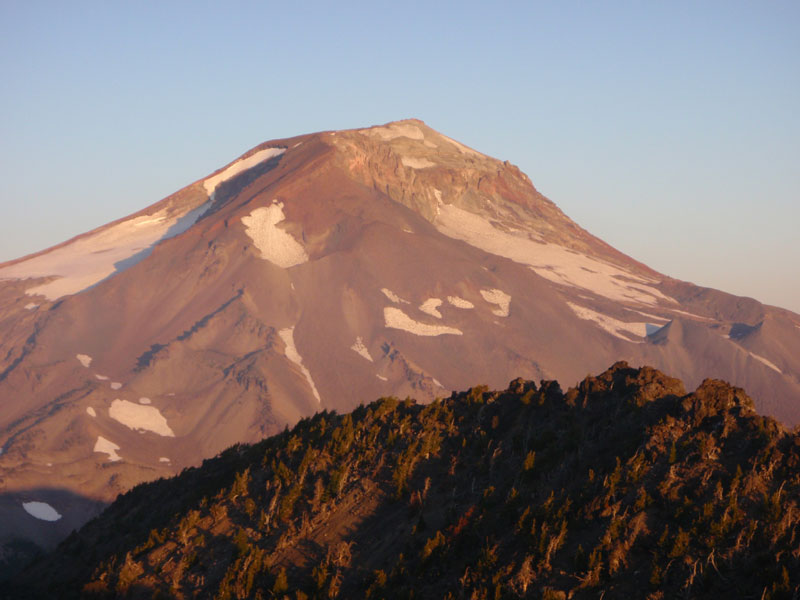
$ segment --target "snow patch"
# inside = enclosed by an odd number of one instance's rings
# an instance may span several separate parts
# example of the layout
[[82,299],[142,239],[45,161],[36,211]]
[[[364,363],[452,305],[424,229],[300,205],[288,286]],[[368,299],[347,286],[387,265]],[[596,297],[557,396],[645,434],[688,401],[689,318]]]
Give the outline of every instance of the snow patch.
[[568,302],[566,303],[580,319],[594,322],[602,329],[614,336],[625,341],[633,342],[625,333],[639,337],[644,337],[661,328],[661,326],[640,322],[624,322],[613,318],[609,316],[575,304]]
[[411,318],[398,308],[394,307],[384,307],[385,327],[400,329],[419,336],[437,336],[446,334],[459,335],[463,335],[463,332],[454,328],[441,325],[432,325],[418,322]]
[[433,383],[439,387],[444,389],[444,387],[436,378],[432,378]]
[[376,377],[381,380],[385,382],[389,379],[379,374],[376,374]]
[[171,460],[167,457],[160,457],[158,462],[167,463],[171,462]]
[[769,368],[781,374],[782,372],[776,365],[767,359],[761,356],[755,354],[749,351],[750,356],[759,361],[765,365]]
[[285,148],[268,148],[256,152],[245,158],[236,161],[215,175],[209,177],[204,180],[203,184],[207,194],[212,197],[217,187],[222,183],[231,179],[241,173],[252,168],[265,161],[281,155],[285,152]]
[[425,158],[421,158],[407,157],[403,156],[405,157],[401,157],[401,161],[404,166],[415,169],[422,169],[430,167],[435,166],[435,163]]
[[167,421],[157,408],[150,406],[145,406],[124,400],[115,399],[109,408],[109,417],[119,422],[133,430],[150,431],[159,435],[167,437],[175,437],[174,433],[168,425]]
[[302,362],[302,358],[296,348],[293,336],[294,327],[283,329],[278,332],[286,347],[285,354],[287,358],[298,366],[305,377],[317,401],[321,404],[321,400],[320,395],[316,387],[309,371]]
[[442,300],[435,298],[430,298],[425,301],[419,306],[419,310],[430,315],[440,319],[442,318],[442,314],[439,312],[438,307],[442,305]]
[[655,280],[631,273],[621,268],[555,244],[536,242],[524,236],[524,232],[511,233],[497,229],[483,217],[449,204],[442,204],[435,225],[440,232],[450,237],[464,241],[489,253],[504,257],[528,266],[539,275],[555,283],[584,289],[616,301],[635,302],[646,305],[655,305],[660,301],[674,304],[675,300],[663,294],[652,285]]
[[86,412],[92,417],[96,417],[96,412],[94,408],[92,407],[86,407]]
[[0,278],[13,278],[18,279],[56,277],[52,281],[27,289],[26,295],[40,294],[53,301],[65,295],[78,293],[121,271],[125,270],[147,257],[157,243],[175,236],[189,229],[209,206],[209,202],[180,214],[166,208],[153,215],[145,215],[129,219],[100,229],[75,239],[59,247],[0,270]]
[[33,303],[27,303],[24,308],[27,310],[33,310],[37,308],[38,308],[39,304]]
[[109,456],[109,461],[114,462],[122,460],[122,457],[118,455],[116,451],[121,449],[119,446],[107,439],[99,435],[93,450],[94,452],[105,453]]
[[373,359],[370,354],[361,337],[357,337],[355,342],[350,348],[357,353],[369,361],[373,363]]
[[140,397],[139,399],[139,403],[143,405],[147,405],[151,404],[151,400],[149,398],[145,397]]
[[103,381],[107,381],[109,378],[110,377],[98,374],[95,374],[96,379]]
[[309,258],[301,244],[290,233],[276,226],[285,220],[282,202],[274,202],[270,206],[257,208],[241,219],[247,234],[261,253],[261,258],[283,268],[287,268],[307,262]]
[[452,305],[458,308],[465,309],[474,309],[474,304],[467,300],[457,296],[448,296],[447,301]]
[[119,390],[122,386],[122,383],[118,382],[112,382],[110,385],[111,389],[115,390]]
[[84,354],[77,354],[76,357],[79,362],[86,368],[88,368],[93,360],[92,357]]
[[404,300],[390,290],[386,288],[382,288],[381,291],[389,300],[395,303],[408,303],[408,301]]
[[34,501],[29,502],[23,502],[22,505],[25,511],[32,516],[38,519],[52,522],[57,521],[62,518],[62,515],[57,512],[52,506],[44,502]]
[[407,123],[392,123],[391,125],[360,130],[358,132],[380,138],[387,141],[395,139],[399,137],[406,137],[417,140],[424,140],[424,135],[421,129],[415,125]]
[[495,316],[506,317],[510,315],[510,306],[511,296],[498,289],[490,289],[486,290],[480,290],[482,297],[489,303],[497,305],[499,307],[491,311]]
[[456,147],[461,153],[470,155],[478,157],[486,156],[444,135],[440,134],[443,139],[444,139]]

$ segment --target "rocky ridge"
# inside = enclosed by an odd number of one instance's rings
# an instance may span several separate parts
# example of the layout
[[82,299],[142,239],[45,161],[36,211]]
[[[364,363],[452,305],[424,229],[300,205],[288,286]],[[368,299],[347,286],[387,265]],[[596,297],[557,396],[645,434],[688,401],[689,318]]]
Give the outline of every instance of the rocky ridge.
[[370,598],[455,597],[492,598],[721,597],[791,598],[800,588],[796,539],[800,529],[800,438],[769,418],[758,416],[744,391],[717,380],[707,380],[695,391],[686,395],[682,382],[648,367],[635,369],[622,362],[562,393],[558,382],[514,380],[505,391],[491,392],[483,385],[424,406],[387,397],[343,415],[326,412],[304,419],[292,429],[251,446],[237,445],[172,479],[139,485],[19,576],[9,597],[22,598],[57,592],[60,597]]

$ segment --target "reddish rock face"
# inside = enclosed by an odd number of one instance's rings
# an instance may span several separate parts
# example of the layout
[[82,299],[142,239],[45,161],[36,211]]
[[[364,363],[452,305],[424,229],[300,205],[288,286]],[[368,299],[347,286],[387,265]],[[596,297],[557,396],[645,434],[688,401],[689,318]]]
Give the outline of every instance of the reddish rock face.
[[[412,119],[363,130],[320,133],[264,143],[218,172],[137,213],[41,253],[0,266],[0,538],[29,537],[48,545],[87,519],[97,507],[138,482],[172,474],[239,441],[255,441],[321,409],[344,411],[382,396],[413,396],[423,401],[483,382],[495,388],[516,377],[572,383],[619,360],[656,366],[682,379],[691,389],[710,376],[746,388],[758,409],[792,425],[800,420],[800,315],[668,278],[622,254],[573,223],[514,166],[478,153]],[[23,502],[49,502],[62,518],[48,523],[23,512]]]

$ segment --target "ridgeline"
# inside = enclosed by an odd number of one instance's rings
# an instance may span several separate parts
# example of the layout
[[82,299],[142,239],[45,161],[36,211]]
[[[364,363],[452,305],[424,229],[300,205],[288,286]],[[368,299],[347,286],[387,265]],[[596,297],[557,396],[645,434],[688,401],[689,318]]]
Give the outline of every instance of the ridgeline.
[[302,420],[292,429],[253,445],[237,445],[172,479],[141,484],[117,499],[106,511],[21,573],[7,590],[8,598],[381,598],[683,598],[794,598],[800,588],[800,514],[797,503],[800,486],[800,436],[755,413],[751,399],[741,390],[711,379],[687,395],[681,382],[646,366],[638,370],[619,363],[563,393],[557,382],[512,381],[507,390],[492,392],[480,386],[427,405],[387,397],[343,415],[326,412]]

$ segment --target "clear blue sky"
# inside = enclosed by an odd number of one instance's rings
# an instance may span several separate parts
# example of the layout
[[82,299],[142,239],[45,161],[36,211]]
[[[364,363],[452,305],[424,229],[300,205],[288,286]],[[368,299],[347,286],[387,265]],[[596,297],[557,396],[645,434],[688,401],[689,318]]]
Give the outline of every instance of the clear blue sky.
[[49,2],[2,0],[0,10],[0,261],[36,251],[146,206],[205,175],[262,141],[325,129],[351,128],[413,117],[481,151],[521,166],[538,188],[581,225],[623,251],[669,275],[800,311],[800,2],[525,2],[507,3],[437,2],[434,7],[412,2]]

